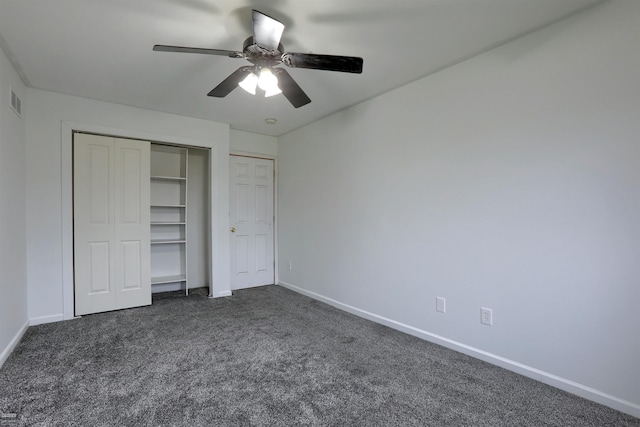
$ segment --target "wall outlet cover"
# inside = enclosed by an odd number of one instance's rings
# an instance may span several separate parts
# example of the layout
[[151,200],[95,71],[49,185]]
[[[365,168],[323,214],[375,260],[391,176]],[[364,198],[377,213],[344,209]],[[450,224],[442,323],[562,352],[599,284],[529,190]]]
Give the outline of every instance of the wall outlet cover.
[[492,326],[492,309],[482,307],[481,310],[481,324],[487,325],[488,326]]

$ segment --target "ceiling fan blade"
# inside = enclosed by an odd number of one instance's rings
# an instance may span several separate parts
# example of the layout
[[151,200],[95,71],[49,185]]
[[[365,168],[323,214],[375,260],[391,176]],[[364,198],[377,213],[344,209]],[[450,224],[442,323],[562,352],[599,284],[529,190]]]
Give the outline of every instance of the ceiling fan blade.
[[214,55],[225,56],[233,58],[244,58],[245,56],[242,52],[226,50],[214,49],[199,48],[191,47],[171,46],[165,45],[154,45],[153,50],[154,51],[172,52],[191,53]]
[[284,95],[296,109],[311,102],[310,98],[306,94],[300,87],[286,70],[281,68],[273,68],[273,74],[278,78],[278,86]]
[[256,10],[252,10],[253,32],[255,43],[264,48],[270,50],[277,50],[284,28],[284,24]]
[[208,96],[217,97],[221,98],[226,96],[237,87],[240,82],[248,75],[252,72],[253,68],[252,66],[245,66],[241,67],[235,71],[212,90],[207,94]]
[[363,59],[358,57],[327,55],[296,53],[286,53],[282,56],[282,60],[287,66],[297,68],[305,68],[352,73],[362,73]]

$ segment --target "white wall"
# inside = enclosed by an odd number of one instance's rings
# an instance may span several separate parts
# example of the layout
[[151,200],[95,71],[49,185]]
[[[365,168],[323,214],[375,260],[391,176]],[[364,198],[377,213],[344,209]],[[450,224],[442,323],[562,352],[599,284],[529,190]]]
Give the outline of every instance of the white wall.
[[278,139],[275,137],[232,129],[230,132],[230,151],[237,154],[241,154],[252,155],[250,154],[268,156],[268,158],[274,158],[277,156],[278,148]]
[[229,132],[228,125],[145,110],[28,88],[27,93],[29,118],[26,131],[27,185],[27,256],[29,316],[32,324],[59,320],[73,316],[71,253],[72,232],[71,199],[71,129],[98,131],[117,135],[190,145],[211,146],[214,157],[213,166],[214,182],[212,201],[214,206],[213,243],[213,280],[214,296],[229,295],[228,218],[228,170]]
[[25,189],[25,128],[24,119],[19,118],[10,107],[10,92],[12,87],[24,104],[25,98],[25,87],[13,68],[4,52],[0,48],[0,273],[0,367],[26,329],[28,317],[27,310],[26,262]]
[[[279,138],[279,277],[282,284],[350,310],[640,416],[640,338],[640,149],[640,2],[621,0],[608,2],[592,10]],[[493,308],[494,326],[480,325],[480,307]],[[435,312],[436,295],[447,298],[447,314]]]

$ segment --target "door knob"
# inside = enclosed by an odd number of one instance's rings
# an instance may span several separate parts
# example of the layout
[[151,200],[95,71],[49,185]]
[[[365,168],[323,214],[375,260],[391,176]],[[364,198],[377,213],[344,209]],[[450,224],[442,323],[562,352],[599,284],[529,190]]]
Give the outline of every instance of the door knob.
[[232,232],[236,232],[236,228],[234,227],[233,227],[229,230]]

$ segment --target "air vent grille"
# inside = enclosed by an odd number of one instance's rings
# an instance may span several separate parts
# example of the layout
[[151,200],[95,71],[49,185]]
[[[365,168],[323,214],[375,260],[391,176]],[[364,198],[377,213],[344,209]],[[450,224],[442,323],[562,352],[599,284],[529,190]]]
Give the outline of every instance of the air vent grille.
[[21,116],[21,104],[22,104],[20,99],[15,92],[11,88],[11,100],[10,105],[11,107],[18,116]]

